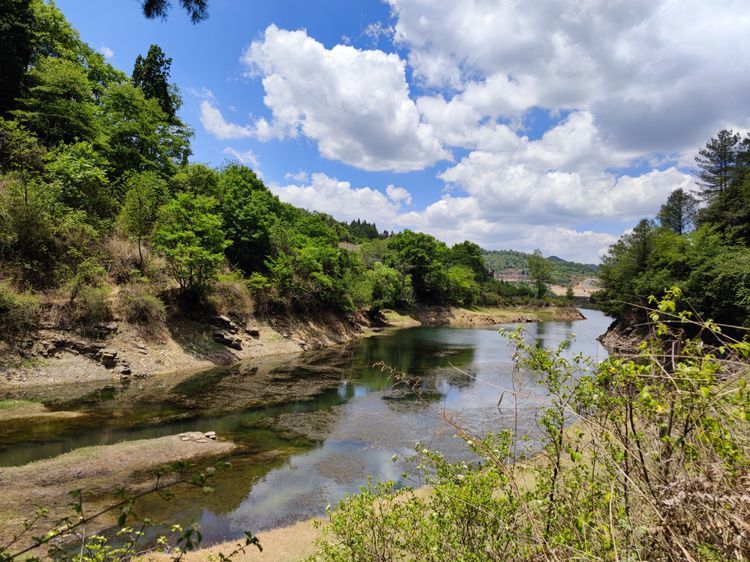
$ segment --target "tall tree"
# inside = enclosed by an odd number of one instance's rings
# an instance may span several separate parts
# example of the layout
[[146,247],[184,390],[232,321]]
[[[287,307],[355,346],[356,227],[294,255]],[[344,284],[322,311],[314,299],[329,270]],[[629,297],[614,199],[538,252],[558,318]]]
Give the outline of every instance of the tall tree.
[[0,11],[0,64],[0,115],[4,115],[12,107],[13,101],[20,93],[21,83],[31,58],[33,49],[32,44],[33,13],[29,0],[5,0]]
[[418,300],[429,302],[440,302],[447,284],[445,261],[448,250],[444,243],[427,234],[405,230],[390,239],[386,260],[386,265],[393,267],[406,276],[411,276],[415,294]]
[[485,282],[491,278],[491,273],[487,270],[481,248],[476,244],[469,241],[456,244],[449,250],[448,259],[449,263],[468,267],[473,271],[476,281],[481,282]]
[[143,240],[152,232],[157,216],[158,208],[164,201],[168,192],[167,184],[159,175],[154,172],[147,171],[132,175],[127,180],[125,186],[127,190],[119,218],[120,226],[127,235],[137,241],[139,257],[139,267],[143,271],[143,255],[142,248]]
[[[207,18],[208,14],[207,10],[208,0],[180,0],[180,3],[190,17],[192,22],[195,24]],[[171,4],[168,0],[142,0],[142,7],[144,15],[150,19],[158,18],[165,19]]]
[[658,218],[661,225],[670,229],[678,234],[682,234],[688,231],[694,224],[697,212],[698,200],[692,195],[682,189],[677,189],[670,194],[667,200],[658,213]]
[[152,44],[145,58],[139,55],[136,59],[132,75],[132,81],[133,85],[140,88],[143,92],[147,99],[155,99],[163,111],[172,122],[176,121],[176,113],[181,105],[181,100],[176,88],[169,81],[172,59],[167,57],[159,45]]
[[543,257],[539,250],[535,250],[533,254],[529,256],[528,260],[529,268],[529,275],[535,287],[537,298],[543,298],[547,290],[547,284],[552,281],[553,268],[551,263]]
[[108,88],[102,99],[102,120],[108,134],[107,153],[113,178],[119,177],[127,171],[137,171],[154,170],[166,177],[175,174],[176,166],[185,163],[190,152],[189,141],[192,131],[183,125],[170,124],[155,100],[146,98],[142,91],[129,83],[125,82]]
[[724,129],[708,141],[705,147],[701,149],[695,159],[697,166],[696,174],[701,191],[701,196],[709,202],[728,189],[733,180],[740,138],[740,134]]

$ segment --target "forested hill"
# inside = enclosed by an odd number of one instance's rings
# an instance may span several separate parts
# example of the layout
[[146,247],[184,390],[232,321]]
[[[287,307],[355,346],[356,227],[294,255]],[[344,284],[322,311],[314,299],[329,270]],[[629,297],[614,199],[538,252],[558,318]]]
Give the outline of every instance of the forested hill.
[[[505,270],[521,270],[525,276],[529,272],[529,258],[531,254],[512,250],[483,250],[482,254],[486,267],[496,274],[502,275]],[[598,265],[567,261],[555,256],[551,256],[546,260],[551,264],[553,282],[560,285],[570,285],[579,280],[590,277],[597,277]]]

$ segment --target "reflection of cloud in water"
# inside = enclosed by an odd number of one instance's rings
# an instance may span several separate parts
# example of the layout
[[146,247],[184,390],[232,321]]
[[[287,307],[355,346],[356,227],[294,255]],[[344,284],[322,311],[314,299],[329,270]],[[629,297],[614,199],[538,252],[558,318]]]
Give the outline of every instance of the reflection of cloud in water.
[[204,512],[201,521],[201,527],[206,541],[216,541],[241,535],[246,529],[256,531],[290,524],[296,521],[321,514],[326,504],[334,504],[348,494],[355,493],[370,474],[377,480],[399,480],[402,469],[390,460],[394,452],[375,447],[363,442],[330,440],[315,450],[291,459],[287,466],[272,471],[253,486],[252,491],[235,511],[228,515],[219,516],[210,512]]
[[[370,475],[375,480],[400,480],[403,470],[414,470],[413,454],[416,443],[443,453],[450,460],[466,460],[474,458],[462,440],[455,438],[456,425],[481,434],[507,429],[517,423],[520,434],[530,436],[519,450],[532,450],[539,447],[537,419],[539,409],[547,402],[547,393],[537,382],[535,374],[526,372],[514,373],[510,358],[512,351],[495,330],[415,328],[364,341],[350,349],[349,366],[343,366],[346,375],[334,394],[345,403],[311,413],[287,413],[277,418],[278,428],[316,437],[323,443],[314,450],[291,458],[285,466],[272,470],[257,482],[235,511],[223,517],[204,511],[202,523],[207,542],[240,536],[244,530],[262,530],[322,514],[326,505],[335,503],[345,495],[356,492]],[[580,334],[570,353],[580,351],[601,359],[606,355],[594,338],[606,329],[608,321],[601,313],[591,313],[595,321],[525,326],[529,338],[542,337],[547,345],[555,345],[575,331]],[[414,397],[406,387],[394,389],[388,375],[370,366],[379,361],[404,372],[413,380],[418,380],[427,400]],[[390,460],[393,455],[398,455],[397,463]]]

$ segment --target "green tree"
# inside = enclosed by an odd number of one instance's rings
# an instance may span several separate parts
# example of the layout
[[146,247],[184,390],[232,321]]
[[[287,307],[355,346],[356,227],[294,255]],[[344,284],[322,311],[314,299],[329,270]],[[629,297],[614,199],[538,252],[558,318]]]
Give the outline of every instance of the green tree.
[[704,148],[700,149],[695,161],[697,166],[696,175],[701,191],[702,198],[710,202],[717,196],[727,190],[735,177],[735,168],[737,160],[737,152],[740,139],[740,135],[731,130],[724,129],[709,140]]
[[191,193],[179,193],[160,209],[154,240],[155,247],[163,252],[173,275],[180,288],[181,296],[186,299],[198,298],[216,277],[224,257],[223,251],[229,243],[225,239],[220,215],[216,212],[217,204],[215,199],[202,195],[195,195]]
[[179,94],[176,89],[169,81],[172,59],[167,57],[159,45],[151,44],[145,58],[140,55],[137,56],[132,74],[132,84],[143,91],[146,98],[156,100],[162,110],[171,122],[177,121],[177,112],[182,103]]
[[371,285],[371,298],[370,311],[378,311],[385,308],[401,308],[411,305],[413,298],[413,294],[410,277],[402,274],[396,269],[386,266],[379,262],[375,262],[371,270],[366,271],[366,276]]
[[465,241],[451,247],[448,256],[448,262],[452,264],[465,266],[469,268],[473,271],[476,281],[480,282],[484,282],[492,278],[486,267],[483,254],[481,248],[476,244],[469,241]]
[[475,278],[475,273],[472,268],[464,265],[454,265],[448,268],[447,273],[449,300],[450,298],[451,303],[463,306],[473,306],[478,301],[480,292],[480,287]]
[[672,230],[678,234],[682,234],[688,231],[694,224],[697,215],[698,201],[695,197],[682,189],[677,189],[672,192],[665,203],[661,208],[658,214],[658,218],[661,225]]
[[537,298],[543,298],[547,291],[547,284],[552,281],[553,268],[550,262],[544,258],[538,249],[528,257],[529,275],[536,290],[536,294]]
[[444,298],[447,287],[447,282],[445,270],[445,260],[448,250],[444,243],[427,234],[406,230],[390,238],[388,245],[388,251],[386,257],[386,264],[400,271],[404,276],[409,275],[412,280],[413,288],[417,299],[424,302],[439,302]]
[[84,210],[91,217],[105,218],[111,216],[116,202],[110,189],[106,171],[107,162],[103,156],[98,153],[90,142],[80,142],[66,145],[61,144],[47,155],[47,169],[50,180],[57,186],[60,200],[65,205],[71,208]]
[[39,142],[38,138],[15,121],[10,121],[0,118],[0,171],[18,173],[24,188],[24,200],[28,201],[28,194],[27,189],[29,180],[43,169],[45,149]]
[[111,165],[112,178],[118,178],[127,172],[155,171],[165,177],[172,176],[180,165],[185,164],[190,153],[189,140],[192,134],[188,128],[172,124],[159,106],[156,100],[146,98],[141,90],[128,83],[118,83],[108,88],[102,99],[103,120],[107,133],[106,153]]
[[231,243],[226,252],[229,260],[247,274],[266,269],[265,262],[273,253],[271,235],[273,227],[278,221],[284,206],[263,184],[250,168],[236,163],[231,163],[224,167],[219,174],[219,190],[221,194],[221,210],[227,236]]
[[570,301],[571,302],[574,300],[575,294],[573,289],[572,286],[568,286],[566,290],[566,300]]
[[[650,263],[655,244],[660,240],[672,240],[680,237],[668,231],[660,235],[656,231],[652,222],[647,219],[642,219],[631,232],[621,236],[619,240],[608,249],[608,253],[602,258],[602,264],[599,270],[599,275],[604,291],[603,297],[605,312],[618,315],[627,308],[626,304],[643,304],[649,293],[642,293],[643,278],[654,277],[649,275]],[[677,247],[670,242],[666,247]],[[665,247],[661,243],[658,247]]]
[[101,140],[101,132],[97,118],[98,112],[91,85],[84,69],[80,64],[63,59],[43,57],[27,75],[30,85],[26,94],[17,100],[18,109],[11,112],[17,119],[40,138],[45,145],[53,146],[61,142],[67,143],[86,140],[95,141]]
[[219,189],[219,174],[214,170],[203,164],[188,164],[183,166],[171,177],[169,182],[170,188],[173,194],[182,193],[191,193],[195,195],[202,195],[216,198],[217,200],[220,198]]
[[5,115],[7,111],[13,107],[13,102],[20,92],[23,78],[32,56],[33,48],[32,42],[34,17],[29,0],[6,0],[0,13],[0,66],[0,116]]
[[154,172],[142,172],[131,176],[125,182],[126,193],[118,220],[123,231],[130,237],[137,241],[139,257],[139,268],[143,270],[143,261],[142,244],[152,231],[156,221],[159,207],[165,201],[168,192],[166,182]]

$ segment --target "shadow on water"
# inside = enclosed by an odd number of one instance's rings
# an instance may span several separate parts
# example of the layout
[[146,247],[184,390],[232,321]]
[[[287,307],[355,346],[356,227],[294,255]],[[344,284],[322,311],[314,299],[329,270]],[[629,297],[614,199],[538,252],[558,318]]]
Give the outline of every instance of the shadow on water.
[[[500,393],[520,383],[513,380],[512,351],[495,329],[465,329],[417,327],[395,331],[336,348],[296,356],[242,362],[231,366],[135,383],[127,387],[104,387],[53,404],[56,408],[82,410],[83,416],[41,423],[22,420],[0,429],[0,465],[15,465],[53,456],[79,447],[158,437],[188,431],[213,431],[243,447],[211,496],[187,490],[170,503],[150,499],[139,507],[139,513],[165,523],[199,521],[207,543],[241,536],[244,530],[262,530],[322,514],[326,505],[356,491],[368,478],[400,480],[403,472],[413,467],[409,460],[417,443],[442,451],[449,459],[467,458],[468,450],[443,420],[445,415],[476,432],[489,432],[512,426],[511,410],[497,407]],[[607,355],[596,339],[606,328],[610,320],[598,311],[586,311],[587,320],[576,322],[552,322],[523,325],[527,338],[549,347],[577,334],[569,353],[582,353],[600,361]],[[531,373],[521,375],[520,431],[534,434],[537,409],[547,401],[546,395]],[[395,386],[387,371],[373,365],[381,363],[401,372],[420,389],[419,395],[402,386]]]

